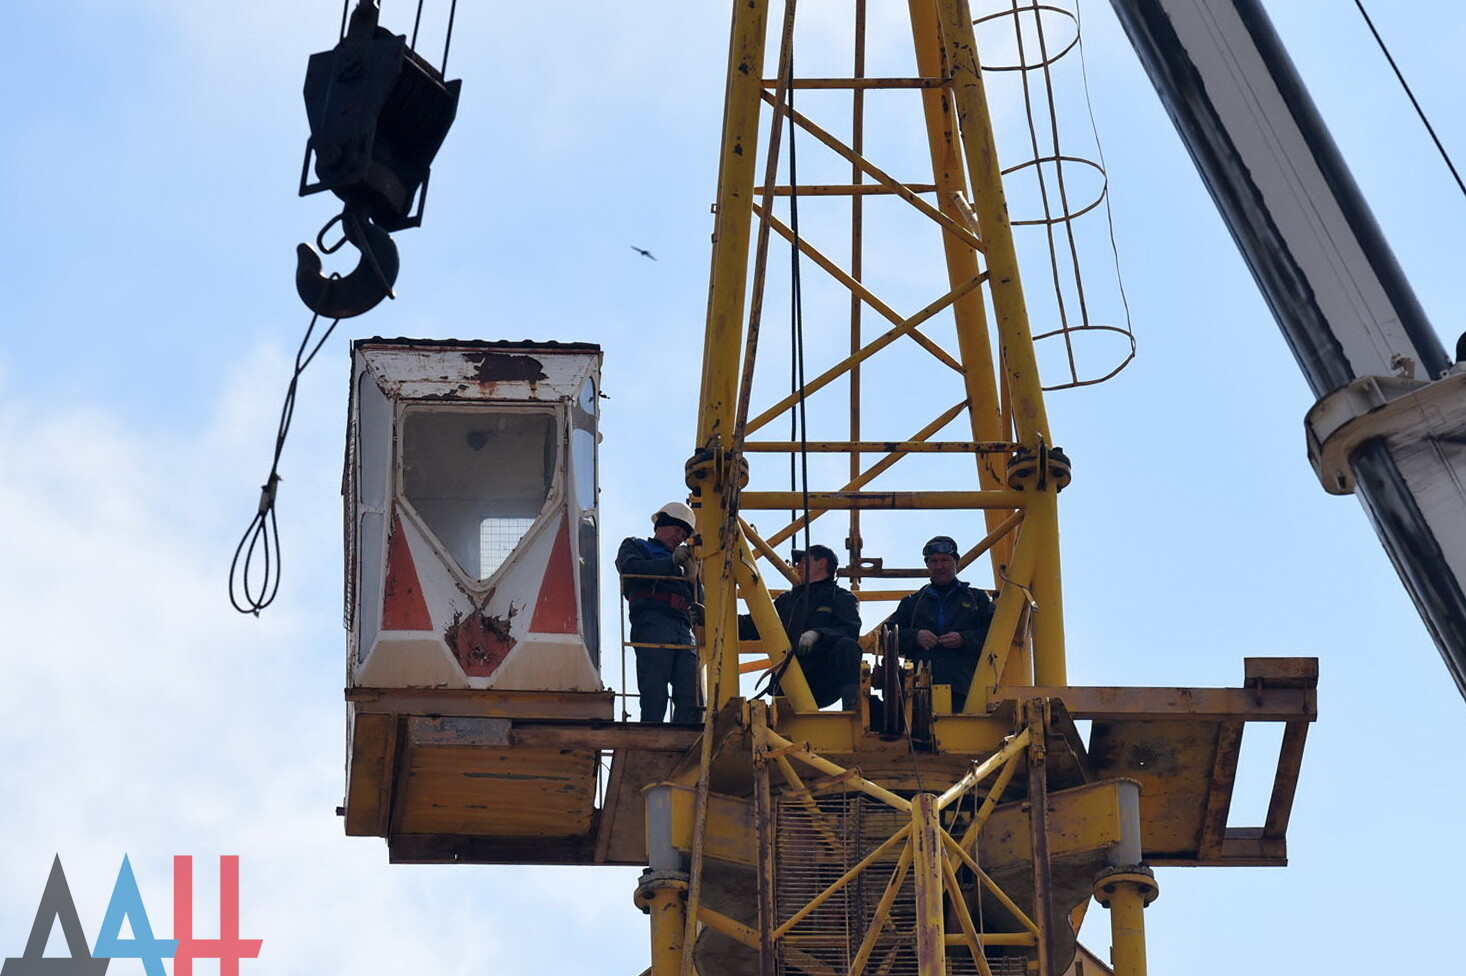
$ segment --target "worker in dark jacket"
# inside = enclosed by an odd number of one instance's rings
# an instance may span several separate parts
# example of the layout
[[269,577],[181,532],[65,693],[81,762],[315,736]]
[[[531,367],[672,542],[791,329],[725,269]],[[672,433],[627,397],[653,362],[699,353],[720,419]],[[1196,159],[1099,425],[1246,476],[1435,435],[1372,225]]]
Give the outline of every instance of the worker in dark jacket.
[[697,655],[691,628],[690,608],[695,601],[695,561],[686,540],[693,534],[693,512],[684,504],[672,501],[653,514],[654,535],[648,539],[629,537],[622,542],[615,562],[622,577],[622,591],[629,605],[630,639],[635,648],[641,722],[664,722],[670,686],[673,723],[697,722]]
[[924,546],[923,554],[930,581],[918,591],[905,597],[885,623],[899,627],[900,655],[907,660],[929,662],[933,683],[951,686],[953,710],[958,713],[963,709],[993,614],[992,601],[986,592],[957,579],[958,549],[954,539],[937,535]]
[[[801,582],[776,599],[774,605],[817,704],[822,708],[840,700],[843,710],[856,710],[858,701],[861,648],[858,641],[861,626],[857,598],[834,581],[839,559],[829,547],[814,544],[806,551],[795,551],[794,557]],[[750,617],[740,618],[740,639],[756,639],[759,635]]]

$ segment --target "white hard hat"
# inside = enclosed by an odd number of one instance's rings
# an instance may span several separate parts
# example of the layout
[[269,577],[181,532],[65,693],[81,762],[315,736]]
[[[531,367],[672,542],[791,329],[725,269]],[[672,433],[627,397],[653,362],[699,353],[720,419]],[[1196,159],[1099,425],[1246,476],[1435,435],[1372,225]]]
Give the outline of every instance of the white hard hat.
[[673,520],[682,523],[690,535],[695,529],[695,517],[691,509],[685,503],[673,501],[666,504],[652,514],[651,518],[654,526],[664,519]]

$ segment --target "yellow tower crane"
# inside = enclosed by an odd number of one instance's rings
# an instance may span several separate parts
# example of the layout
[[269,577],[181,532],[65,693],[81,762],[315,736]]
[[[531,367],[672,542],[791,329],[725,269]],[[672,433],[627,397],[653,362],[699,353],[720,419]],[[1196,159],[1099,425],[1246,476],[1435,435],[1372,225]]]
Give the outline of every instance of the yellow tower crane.
[[[634,900],[651,918],[652,976],[1093,973],[1106,968],[1076,940],[1091,898],[1108,910],[1112,971],[1133,976],[1145,973],[1144,908],[1158,895],[1152,865],[1284,865],[1285,834],[1307,728],[1315,716],[1315,660],[1247,658],[1238,688],[1073,687],[1066,672],[1057,503],[1071,466],[1050,433],[971,13],[965,0],[918,0],[880,7],[883,29],[904,20],[915,53],[906,77],[866,74],[866,0],[839,7],[857,54],[845,76],[796,72],[793,1],[740,0],[733,8],[697,438],[686,468],[705,603],[697,641],[706,706],[701,727],[621,723],[591,671],[596,508],[575,486],[593,466],[599,349],[573,344],[358,342],[348,549],[356,554],[346,824],[349,833],[387,837],[394,860],[645,865]],[[959,563],[991,569],[995,611],[969,688],[952,689],[896,656],[893,633],[870,626],[857,709],[820,710],[791,648],[763,570],[796,581],[777,548],[830,512],[849,518],[847,579],[868,608],[906,593],[864,585],[920,575],[888,565],[862,537],[879,515],[898,527],[879,536],[903,553],[920,547],[900,513],[966,513],[981,511],[985,533]],[[828,367],[765,406],[755,405],[771,243],[778,237],[850,298],[849,343]],[[934,294],[879,295],[861,223],[877,203],[911,217],[946,267]],[[860,389],[882,358],[913,345],[958,379],[959,395],[900,438],[865,433],[899,412],[869,405],[892,397],[911,407],[942,386],[918,370],[897,389]],[[1246,723],[1285,723],[1265,824],[1231,827],[1227,815]],[[931,173],[907,174],[866,148],[868,99],[902,100],[911,136],[926,141]],[[849,429],[773,439],[771,425],[842,384],[852,392]],[[468,471],[488,443],[509,460],[481,472],[504,480],[501,508],[472,507],[461,490],[425,486],[434,471]],[[849,164],[850,183],[781,180],[781,143],[795,134]],[[838,257],[799,230],[798,204],[846,199],[849,244]],[[446,539],[464,526],[512,526],[521,538],[508,560],[474,541],[455,555]],[[892,465],[914,457],[963,462],[947,484],[898,487]],[[764,487],[791,457],[813,472],[801,488]],[[773,670],[771,701],[751,693],[744,673]],[[819,116],[840,95],[849,112],[837,126]],[[787,525],[756,527],[755,514],[788,510]],[[435,604],[432,555],[451,597]],[[739,640],[740,609],[761,636]],[[498,419],[481,424],[474,398]],[[884,320],[872,338],[861,316]],[[513,603],[524,574],[528,602]]]

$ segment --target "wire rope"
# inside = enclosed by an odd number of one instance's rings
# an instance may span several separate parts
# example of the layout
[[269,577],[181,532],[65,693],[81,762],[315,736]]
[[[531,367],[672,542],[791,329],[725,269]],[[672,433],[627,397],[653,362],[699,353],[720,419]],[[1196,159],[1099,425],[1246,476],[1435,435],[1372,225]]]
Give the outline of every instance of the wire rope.
[[[811,545],[808,461],[808,436],[805,388],[806,382],[801,267],[801,240],[799,220],[799,204],[794,89],[791,84],[788,94],[788,147],[790,198],[791,273],[790,291],[791,343],[791,392],[798,397],[791,413],[791,439],[799,442],[798,454],[790,457],[791,490],[800,490],[802,512],[790,519],[802,527],[792,538],[794,548],[800,548],[798,540],[802,534],[802,549],[807,553]],[[790,612],[789,622],[799,621],[799,633],[789,635],[792,640],[798,640],[807,622],[810,596],[809,580],[801,578],[803,586]],[[793,43],[789,58],[791,79],[793,75]]]
[[238,612],[256,614],[272,603],[279,593],[281,564],[276,504],[279,483],[282,479],[278,472],[280,461],[293,416],[300,377],[338,325],[341,319],[334,319],[312,347],[312,336],[321,317],[316,313],[311,319],[296,355],[294,370],[285,395],[275,441],[274,453],[268,477],[262,486],[258,510],[239,542],[230,565],[229,590],[231,603]]
[[[270,472],[261,488],[258,509],[235,550],[229,569],[229,592],[231,604],[241,613],[258,614],[278,596],[281,577],[281,557],[276,507],[280,477],[279,465],[292,420],[300,377],[341,321],[336,317],[312,345],[313,337],[322,315],[315,313],[311,318],[296,354],[294,370],[286,392],[277,431]],[[340,221],[354,219],[349,207],[325,225],[316,236],[317,248],[323,253],[333,253],[345,243],[346,237],[332,245],[325,244],[324,235]],[[446,63],[456,12],[457,0],[452,0],[446,29],[442,73],[446,75]],[[350,16],[351,0],[343,0],[338,41],[345,38]],[[415,51],[425,0],[418,0],[410,46]],[[380,279],[387,282],[371,251],[365,255]],[[372,0],[359,0],[359,8]],[[333,272],[330,277],[337,281],[341,276]]]
[[440,68],[441,75],[446,78],[448,56],[451,43],[456,15],[457,0],[451,0],[448,22],[445,34],[445,40],[443,56]]
[[1397,64],[1388,47],[1372,21],[1361,0],[1355,0],[1356,6],[1416,112],[1460,190],[1466,196],[1466,185],[1421,105]]
[[[788,106],[789,133],[788,148],[790,191],[791,279],[790,291],[791,341],[791,391],[797,398],[791,416],[791,439],[799,442],[799,453],[791,458],[791,490],[797,487],[801,494],[803,549],[808,550],[810,543],[808,465],[808,443],[804,329],[801,268],[801,238],[799,220],[799,204],[795,114],[794,91],[791,85]],[[793,56],[791,51],[790,60],[792,77]]]

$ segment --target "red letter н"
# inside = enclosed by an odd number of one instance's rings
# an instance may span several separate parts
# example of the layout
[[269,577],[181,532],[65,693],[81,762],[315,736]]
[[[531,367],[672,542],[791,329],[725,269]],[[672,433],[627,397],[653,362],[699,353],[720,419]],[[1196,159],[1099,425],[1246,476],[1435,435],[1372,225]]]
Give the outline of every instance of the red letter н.
[[239,976],[239,960],[245,958],[257,958],[262,944],[261,939],[240,939],[239,934],[239,856],[222,854],[219,859],[219,939],[194,939],[193,934],[193,877],[191,856],[179,855],[174,857],[174,937],[178,943],[174,961],[174,976],[193,976],[193,959],[219,959],[219,976]]

